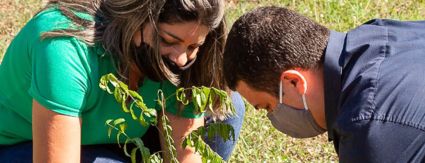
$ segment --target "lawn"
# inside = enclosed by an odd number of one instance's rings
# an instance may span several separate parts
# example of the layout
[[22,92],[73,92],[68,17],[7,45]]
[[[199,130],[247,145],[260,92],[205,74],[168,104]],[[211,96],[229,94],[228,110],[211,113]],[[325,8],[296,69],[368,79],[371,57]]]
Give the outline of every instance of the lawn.
[[[237,17],[255,7],[270,5],[284,6],[293,9],[334,30],[339,31],[346,31],[371,19],[378,18],[383,18],[405,20],[419,20],[425,18],[425,0],[318,0],[229,0],[227,13],[229,26],[237,19]],[[269,162],[273,163],[278,162],[336,162],[337,158],[332,143],[327,142],[327,134],[314,138],[308,139],[294,139],[284,135],[273,128],[265,116],[265,112],[252,110],[247,110],[244,124],[241,136],[230,162]],[[42,5],[41,0],[1,0],[0,5],[0,61],[7,47],[11,40],[28,19],[39,10]]]

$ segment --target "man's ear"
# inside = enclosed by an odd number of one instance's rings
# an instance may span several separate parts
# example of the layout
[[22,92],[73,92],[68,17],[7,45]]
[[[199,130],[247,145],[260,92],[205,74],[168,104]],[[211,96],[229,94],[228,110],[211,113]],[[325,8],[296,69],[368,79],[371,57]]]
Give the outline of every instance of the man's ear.
[[284,71],[281,75],[281,81],[283,81],[285,86],[290,85],[290,86],[295,88],[300,95],[305,94],[307,90],[307,85],[305,77],[297,70],[295,70],[291,69],[293,70],[288,70]]

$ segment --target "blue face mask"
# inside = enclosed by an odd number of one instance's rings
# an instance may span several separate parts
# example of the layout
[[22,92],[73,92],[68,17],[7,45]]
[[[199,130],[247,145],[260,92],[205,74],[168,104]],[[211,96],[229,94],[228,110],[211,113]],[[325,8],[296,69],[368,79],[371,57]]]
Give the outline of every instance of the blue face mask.
[[302,100],[304,105],[304,109],[297,109],[287,105],[282,102],[282,82],[280,82],[279,91],[279,103],[275,109],[267,114],[268,119],[269,119],[274,127],[278,130],[292,137],[297,138],[307,138],[316,136],[325,132],[326,130],[320,127],[315,121],[311,113],[308,108],[306,101],[305,94],[302,95]]

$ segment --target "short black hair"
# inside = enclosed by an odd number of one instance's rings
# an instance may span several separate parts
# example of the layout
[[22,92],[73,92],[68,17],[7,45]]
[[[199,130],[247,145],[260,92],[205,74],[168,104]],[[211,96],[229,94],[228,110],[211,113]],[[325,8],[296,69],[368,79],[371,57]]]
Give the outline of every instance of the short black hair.
[[323,62],[324,51],[327,44],[330,31],[325,27],[295,12],[285,8],[271,6],[258,8],[245,14],[235,21],[229,34],[225,48],[223,70],[227,85],[234,90],[238,81],[243,81],[256,90],[265,91],[276,96],[278,95],[278,85],[280,80],[280,76],[283,71],[293,68],[297,68],[308,69],[321,66]]

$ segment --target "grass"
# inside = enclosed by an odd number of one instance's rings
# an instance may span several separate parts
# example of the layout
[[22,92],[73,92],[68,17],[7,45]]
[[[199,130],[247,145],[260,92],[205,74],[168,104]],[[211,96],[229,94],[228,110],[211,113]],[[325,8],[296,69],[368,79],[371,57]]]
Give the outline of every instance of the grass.
[[[425,0],[226,0],[229,1],[227,13],[229,25],[231,24],[242,14],[256,7],[270,5],[284,6],[297,11],[302,14],[334,30],[341,31],[346,31],[355,27],[371,19],[378,18],[383,18],[405,20],[417,20],[425,18]],[[337,162],[337,157],[331,143],[327,141],[327,135],[325,134],[315,138],[305,139],[294,139],[282,134],[272,127],[270,123],[265,116],[265,112],[261,112],[250,109],[247,110],[242,132],[241,136],[230,162]],[[23,25],[42,5],[41,0],[2,0],[0,3],[0,63],[7,46]]]
[[331,29],[339,31],[346,31],[364,23],[370,19],[379,18],[406,20],[419,20],[425,18],[425,0],[229,0],[230,2],[229,8],[227,13],[229,18],[229,22],[233,22],[239,15],[252,9],[255,7],[272,5],[286,7],[294,10],[322,24]]
[[1,0],[0,3],[0,64],[7,47],[13,38],[17,33],[21,27],[23,27],[26,22],[38,11],[42,4],[41,0]]

